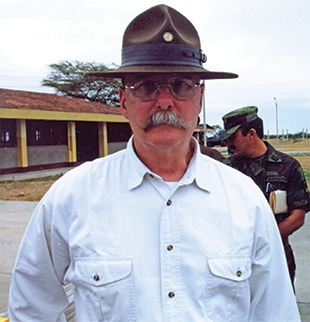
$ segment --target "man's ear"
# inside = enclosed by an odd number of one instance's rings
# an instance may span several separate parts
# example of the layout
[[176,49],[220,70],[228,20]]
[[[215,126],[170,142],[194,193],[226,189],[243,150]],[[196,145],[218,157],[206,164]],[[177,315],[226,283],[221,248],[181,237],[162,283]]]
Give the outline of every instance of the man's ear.
[[126,98],[125,91],[123,88],[118,88],[118,92],[119,96],[120,105],[123,116],[127,119],[128,119],[128,113],[126,105],[127,100],[126,102]]
[[249,135],[251,139],[257,136],[257,132],[256,131],[254,128],[251,128],[248,132]]

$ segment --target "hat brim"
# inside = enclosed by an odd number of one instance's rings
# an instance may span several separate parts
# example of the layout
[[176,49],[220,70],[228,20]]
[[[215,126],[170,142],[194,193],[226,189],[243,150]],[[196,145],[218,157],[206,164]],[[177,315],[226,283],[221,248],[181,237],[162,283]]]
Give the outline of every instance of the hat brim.
[[240,124],[238,125],[237,125],[221,133],[220,138],[221,141],[225,141],[229,139],[241,126],[241,124]]
[[137,65],[135,66],[125,66],[108,72],[104,71],[90,72],[86,73],[86,76],[89,76],[101,78],[122,78],[127,75],[134,74],[162,74],[166,73],[173,74],[199,74],[202,79],[227,79],[236,78],[239,76],[235,73],[221,72],[217,72],[209,71],[203,68],[193,66],[159,65]]

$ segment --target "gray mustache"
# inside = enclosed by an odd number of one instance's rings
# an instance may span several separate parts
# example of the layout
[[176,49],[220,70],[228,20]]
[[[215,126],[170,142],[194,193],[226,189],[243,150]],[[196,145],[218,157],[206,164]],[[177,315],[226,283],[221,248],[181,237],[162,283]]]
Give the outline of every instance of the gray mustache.
[[157,111],[148,117],[144,124],[143,129],[146,131],[150,130],[152,127],[165,124],[167,125],[171,125],[177,128],[182,128],[180,129],[187,130],[190,126],[190,124],[188,124],[180,117],[174,112],[172,111]]

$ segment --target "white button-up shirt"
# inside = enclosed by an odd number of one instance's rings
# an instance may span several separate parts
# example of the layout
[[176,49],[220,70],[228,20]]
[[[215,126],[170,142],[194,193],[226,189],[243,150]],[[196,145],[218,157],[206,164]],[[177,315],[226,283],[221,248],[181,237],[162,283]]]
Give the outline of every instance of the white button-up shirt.
[[85,164],[69,172],[56,182],[39,204],[31,220],[22,242],[13,274],[9,303],[10,321],[62,321],[67,301],[62,285],[69,283],[75,284],[75,306],[78,321],[140,321],[144,322],[169,321],[230,321],[289,322],[300,321],[296,301],[290,282],[280,237],[272,212],[259,188],[246,176],[229,167],[201,154],[197,148],[185,175],[178,183],[167,184],[143,164],[135,154],[131,139],[126,150]]

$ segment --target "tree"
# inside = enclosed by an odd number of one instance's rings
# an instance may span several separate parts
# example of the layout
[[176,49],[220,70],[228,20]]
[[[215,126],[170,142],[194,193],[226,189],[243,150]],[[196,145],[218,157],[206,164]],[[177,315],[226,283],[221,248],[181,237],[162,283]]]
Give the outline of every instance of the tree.
[[218,136],[224,131],[220,125],[214,125],[212,126],[214,130],[214,135],[217,136]]
[[53,64],[49,65],[51,72],[42,82],[42,86],[51,87],[55,89],[57,94],[64,96],[77,98],[93,102],[99,102],[113,106],[119,106],[119,102],[117,89],[120,85],[120,80],[116,79],[99,79],[96,77],[85,76],[85,72],[102,71],[109,71],[113,70],[102,64],[76,61],[71,62],[69,61],[61,61],[57,64]]

